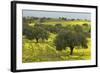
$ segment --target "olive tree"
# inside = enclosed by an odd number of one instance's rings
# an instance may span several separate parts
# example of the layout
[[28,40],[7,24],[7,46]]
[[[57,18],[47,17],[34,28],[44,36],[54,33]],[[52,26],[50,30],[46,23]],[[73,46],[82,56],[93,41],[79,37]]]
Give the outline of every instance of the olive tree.
[[44,28],[40,27],[36,27],[38,26],[34,27],[26,27],[28,28],[24,30],[24,33],[29,40],[35,39],[38,44],[39,39],[46,40],[48,39],[49,35],[49,34]]
[[63,28],[62,24],[55,24],[54,28],[56,33],[57,33]]
[[[87,48],[87,38],[85,34],[82,29],[82,27],[78,25],[73,25],[75,26],[72,26],[65,30],[65,29],[59,32],[58,35],[57,35],[55,40],[54,41],[56,48],[56,50],[62,50],[67,48],[65,47],[69,47],[71,52],[70,53],[71,56],[73,53],[73,49],[77,46],[79,46]],[[80,27],[80,28],[79,29],[79,27]]]

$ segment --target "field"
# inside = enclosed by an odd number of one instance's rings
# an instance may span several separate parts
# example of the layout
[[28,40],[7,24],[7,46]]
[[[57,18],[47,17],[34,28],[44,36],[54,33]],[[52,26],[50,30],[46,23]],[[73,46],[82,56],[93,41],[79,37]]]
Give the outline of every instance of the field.
[[[69,25],[73,25],[80,24],[78,25],[86,24],[90,24],[90,21],[80,20],[82,21],[78,20],[72,20],[74,21],[70,20],[65,21],[67,20],[59,20],[55,19],[57,20],[53,19],[49,19],[51,20],[44,20],[46,21],[41,23],[49,25],[53,24],[51,25],[59,24],[63,24],[63,26]],[[28,25],[33,25],[39,21],[34,21],[34,22],[30,24]]]
[[[87,42],[88,48],[84,48],[79,46],[75,46],[73,52],[72,56],[71,54],[70,56],[70,49],[71,48],[67,47],[64,49],[60,51],[59,51],[55,49],[57,47],[54,44],[54,39],[56,39],[57,34],[49,32],[49,35],[48,40],[45,40],[39,39],[37,44],[35,39],[31,39],[31,40],[24,36],[26,35],[23,35],[22,51],[22,61],[23,63],[38,62],[53,61],[63,61],[68,60],[66,61],[75,60],[87,60],[91,59],[91,38],[89,37],[85,38],[89,41]],[[74,25],[78,25],[82,26],[84,24],[89,24],[90,26],[90,21],[82,20],[66,20],[68,21],[64,20],[51,19],[47,20],[49,19],[45,19],[43,22],[39,22],[39,23],[47,25],[52,25],[54,26],[56,24],[62,24],[62,26]],[[30,23],[28,23],[29,26],[34,27],[34,25],[39,21],[35,20]],[[24,28],[24,25],[23,26]],[[84,30],[85,32],[85,29]]]

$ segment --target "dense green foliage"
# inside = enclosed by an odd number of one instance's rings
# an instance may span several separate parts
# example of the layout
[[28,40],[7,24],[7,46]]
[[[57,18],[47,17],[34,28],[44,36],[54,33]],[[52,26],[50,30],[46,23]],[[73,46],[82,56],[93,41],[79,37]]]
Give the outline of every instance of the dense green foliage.
[[73,25],[75,26],[66,26],[69,27],[65,30],[61,30],[58,34],[55,41],[56,49],[58,50],[62,50],[66,48],[66,47],[70,47],[71,53],[70,54],[72,55],[74,47],[79,46],[81,46],[87,48],[87,36],[84,34],[86,34],[83,30],[81,26],[77,25]]
[[31,40],[36,39],[37,44],[39,40],[39,39],[46,40],[48,40],[49,34],[45,29],[39,26],[34,26],[36,27],[26,27],[28,28],[24,29],[24,32],[23,32],[27,38]]

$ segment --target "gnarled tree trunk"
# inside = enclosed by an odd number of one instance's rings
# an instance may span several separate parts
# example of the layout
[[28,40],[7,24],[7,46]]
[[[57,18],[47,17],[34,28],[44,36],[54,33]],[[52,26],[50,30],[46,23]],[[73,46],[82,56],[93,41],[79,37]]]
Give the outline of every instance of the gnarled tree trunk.
[[38,38],[36,38],[36,43],[38,43]]
[[72,46],[70,46],[70,55],[73,55],[73,51],[74,47]]

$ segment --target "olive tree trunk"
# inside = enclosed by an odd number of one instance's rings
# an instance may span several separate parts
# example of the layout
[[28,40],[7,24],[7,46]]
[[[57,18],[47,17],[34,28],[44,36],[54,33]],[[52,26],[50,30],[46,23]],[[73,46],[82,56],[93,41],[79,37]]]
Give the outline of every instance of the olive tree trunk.
[[73,55],[73,51],[74,47],[72,46],[70,46],[70,55]]
[[36,43],[38,43],[38,38],[36,38]]

